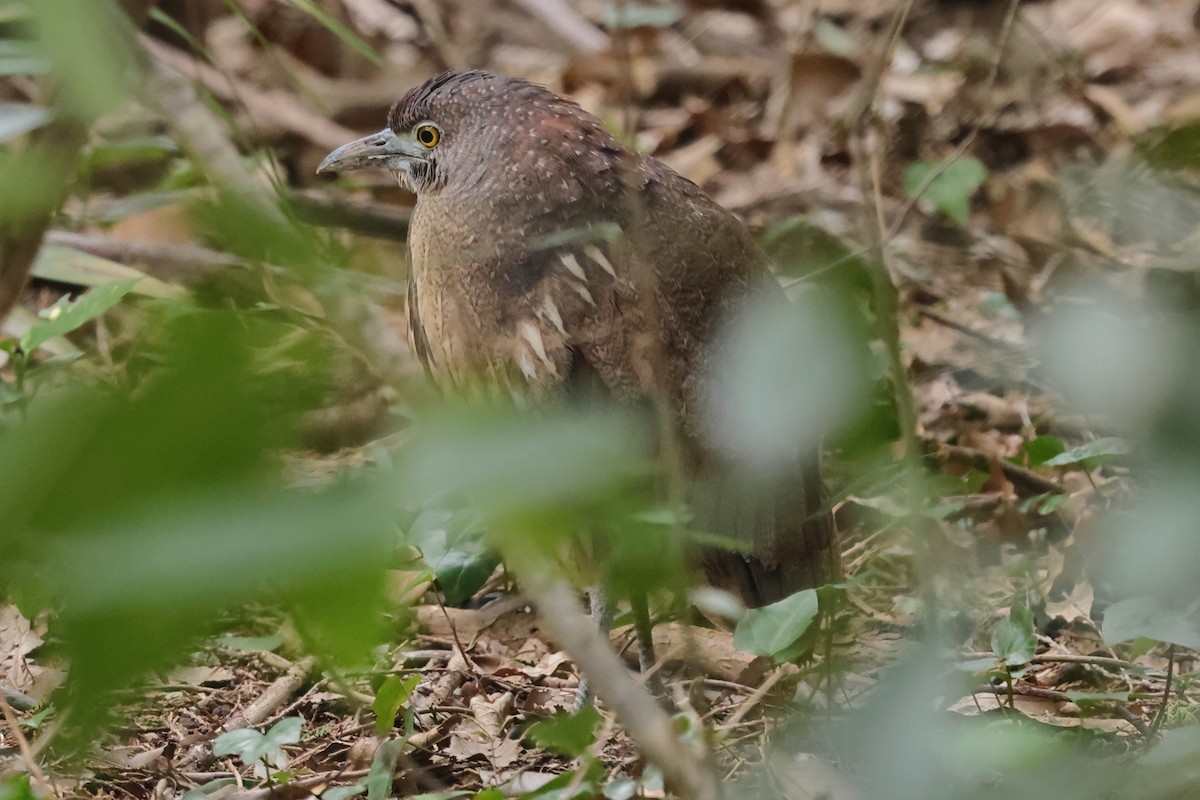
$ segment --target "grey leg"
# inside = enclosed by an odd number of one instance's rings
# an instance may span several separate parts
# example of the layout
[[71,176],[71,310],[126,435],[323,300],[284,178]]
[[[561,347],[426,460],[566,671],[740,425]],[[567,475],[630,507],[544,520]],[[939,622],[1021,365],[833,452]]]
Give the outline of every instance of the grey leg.
[[657,662],[646,595],[642,592],[634,591],[631,597],[631,608],[636,639],[638,647],[639,667],[643,675],[649,674],[646,687],[662,702],[666,702],[667,694],[659,673],[650,671]]
[[[589,588],[589,602],[592,618],[606,638],[612,626],[613,614],[604,588],[597,585]],[[577,693],[572,709],[575,712],[592,704],[594,699],[592,690],[586,676],[580,672]]]

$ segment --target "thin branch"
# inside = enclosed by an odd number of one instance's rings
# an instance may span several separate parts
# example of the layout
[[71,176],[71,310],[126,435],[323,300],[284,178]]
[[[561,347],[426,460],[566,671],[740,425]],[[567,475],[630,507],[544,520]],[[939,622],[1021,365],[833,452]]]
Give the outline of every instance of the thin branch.
[[97,234],[83,234],[55,229],[46,234],[46,241],[123,264],[137,264],[145,267],[145,272],[160,279],[177,281],[186,285],[233,267],[246,267],[250,264],[237,256],[190,244],[165,244],[127,241]]
[[396,205],[356,200],[346,196],[328,197],[327,193],[310,191],[288,193],[288,201],[299,219],[312,224],[329,227],[341,227],[359,234],[403,242],[407,240],[411,209]]
[[609,50],[612,45],[609,37],[562,0],[514,0],[532,16],[538,19],[570,45],[580,55],[592,55]]
[[254,726],[266,720],[268,716],[294,694],[314,668],[317,661],[312,657],[305,657],[294,662],[290,669],[271,684],[265,691],[243,710],[232,715],[223,723],[222,728],[227,731]]
[[1031,470],[976,449],[955,445],[945,444],[930,440],[924,440],[925,445],[931,449],[933,455],[940,460],[963,464],[982,471],[989,471],[993,463],[997,464],[1005,477],[1017,487],[1036,494],[1066,494],[1067,490],[1059,484]]
[[[522,582],[538,610],[543,626],[551,636],[587,675],[598,697],[615,713],[647,759],[659,767],[672,790],[690,800],[716,800],[718,793],[716,778],[704,755],[680,739],[670,718],[658,705],[652,695],[630,675],[598,629],[584,613],[575,594],[566,582],[538,575],[534,570],[520,569]],[[510,559],[515,568],[524,559]]]
[[[215,96],[227,102],[238,102],[245,108],[258,126],[262,124],[297,135],[317,146],[326,149],[333,149],[358,137],[358,133],[309,111],[297,102],[295,96],[281,91],[268,92],[240,84],[235,90],[228,77],[218,70],[178,50],[144,35],[140,41],[156,61],[199,83]],[[156,80],[163,80],[160,66],[157,71]],[[155,91],[153,95],[161,100],[163,93]],[[198,103],[189,87],[193,103]],[[181,96],[175,91],[172,96]]]
[[1175,663],[1175,655],[1176,651],[1175,644],[1170,644],[1167,651],[1168,661],[1162,701],[1157,710],[1149,729],[1146,734],[1147,742],[1158,731],[1165,720],[1170,699]]

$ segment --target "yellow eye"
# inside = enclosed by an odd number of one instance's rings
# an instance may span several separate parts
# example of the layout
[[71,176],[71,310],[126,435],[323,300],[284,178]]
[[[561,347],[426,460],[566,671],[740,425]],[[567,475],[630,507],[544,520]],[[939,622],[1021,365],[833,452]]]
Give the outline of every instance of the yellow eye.
[[431,124],[420,124],[415,131],[415,139],[422,145],[427,148],[432,148],[436,146],[440,140],[441,134],[440,129]]

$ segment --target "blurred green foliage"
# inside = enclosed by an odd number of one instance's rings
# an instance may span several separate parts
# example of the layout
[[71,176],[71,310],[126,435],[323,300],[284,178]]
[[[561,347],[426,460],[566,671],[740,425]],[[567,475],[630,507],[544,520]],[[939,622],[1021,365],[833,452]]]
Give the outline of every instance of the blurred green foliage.
[[[341,387],[345,361],[370,361],[369,344],[340,324],[336,309],[353,282],[331,237],[297,221],[282,201],[269,207],[219,188],[191,204],[199,236],[253,266],[204,284],[193,294],[140,296],[130,279],[105,282],[56,306],[22,336],[5,342],[13,377],[0,390],[0,586],[30,617],[49,609],[54,644],[70,665],[69,681],[53,702],[68,724],[54,743],[64,749],[91,744],[115,713],[114,696],[178,662],[249,602],[285,609],[307,648],[335,668],[371,664],[374,646],[391,636],[384,578],[402,543],[419,548],[450,603],[466,600],[491,573],[499,553],[542,569],[573,569],[580,584],[603,580],[619,590],[679,590],[688,583],[681,542],[687,512],[669,505],[645,420],[629,409],[518,414],[511,408],[450,408],[413,391],[401,397],[404,442],[357,467],[298,477],[284,468],[281,455],[304,452],[305,419]],[[1002,708],[967,721],[944,710],[1004,664],[1016,672],[1034,655],[1036,611],[1018,603],[992,631],[993,661],[962,671],[955,656],[963,640],[944,624],[937,590],[970,579],[931,564],[925,574],[926,636],[852,709],[814,715],[797,703],[787,735],[729,796],[790,797],[797,753],[821,753],[851,778],[864,798],[1183,798],[1197,794],[1200,735],[1197,727],[1170,728],[1156,745],[1122,754],[1106,734],[1051,726]],[[1195,587],[1200,584],[1200,518],[1199,329],[1189,315],[1087,289],[1061,297],[1039,334],[1044,375],[1076,411],[1103,416],[1119,434],[1070,449],[1048,435],[1025,444],[1024,463],[1076,468],[1119,458],[1134,469],[1137,498],[1103,515],[1096,581],[1109,646],[1138,638],[1195,647],[1200,640]],[[987,476],[975,474],[954,483],[893,463],[887,448],[899,430],[879,346],[881,327],[896,324],[873,306],[868,258],[809,220],[795,219],[769,232],[764,243],[799,299],[745,322],[723,367],[729,392],[718,404],[727,446],[760,458],[827,439],[849,477],[836,500],[853,494],[922,543],[923,526],[948,514],[938,495],[975,491]],[[138,82],[140,52],[116,3],[97,0],[22,3],[0,23],[0,75],[32,76],[45,91],[37,103],[0,106],[0,221],[25,220],[47,210],[74,164],[28,136],[61,119],[87,122],[124,107]],[[1196,227],[1195,180],[1163,171],[1195,169],[1195,125],[1157,133],[1142,145],[1151,170],[1117,159],[1067,172],[1060,187],[1071,208],[1118,223],[1116,244],[1173,253]],[[83,179],[135,155],[167,163],[159,184],[107,210],[99,222],[177,198],[178,189],[207,185],[207,176],[170,135],[137,135],[91,144],[77,169]],[[766,655],[786,654],[817,618],[816,593],[803,593],[748,615],[737,632],[739,647]],[[964,157],[937,173],[933,163],[912,164],[905,188],[965,227],[972,197],[988,176],[980,162]],[[588,712],[532,726],[532,740],[576,757],[592,745],[597,719]],[[49,359],[34,352],[53,338],[89,327],[99,317],[118,331],[118,348],[101,359],[94,347]],[[597,759],[543,787],[543,797],[571,789],[631,797],[634,781],[609,783]],[[375,710],[381,733],[392,730],[414,687],[393,675],[379,682]],[[404,737],[383,744],[365,786],[372,798],[387,797]],[[291,723],[229,749],[254,760],[300,733]],[[596,538],[590,567],[564,557],[581,530]],[[26,777],[0,780],[0,800],[34,797]],[[631,5],[630,13],[662,17],[667,12]],[[342,41],[360,52],[365,45],[341,29]],[[319,5],[298,3],[323,19]]]

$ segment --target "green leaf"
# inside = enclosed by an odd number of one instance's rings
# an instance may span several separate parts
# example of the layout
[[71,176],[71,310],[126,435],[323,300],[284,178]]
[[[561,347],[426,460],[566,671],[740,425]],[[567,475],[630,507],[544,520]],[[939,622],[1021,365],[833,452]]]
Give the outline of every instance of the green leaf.
[[300,742],[303,720],[300,716],[284,718],[271,727],[264,735],[262,743],[263,754],[275,749],[279,749],[288,744],[295,744]]
[[1143,147],[1147,160],[1154,166],[1160,169],[1173,171],[1193,169],[1200,169],[1200,121],[1194,121],[1166,131],[1156,131],[1151,142]]
[[245,763],[253,763],[254,759],[249,755],[256,751],[264,737],[262,733],[249,728],[227,731],[219,736],[213,741],[213,756],[237,755]]
[[1068,500],[1070,499],[1071,495],[1067,493],[1050,493],[1043,498],[1036,506],[1037,513],[1044,516],[1052,514]]
[[1044,466],[1066,466],[1089,461],[1099,462],[1128,454],[1132,451],[1127,440],[1117,437],[1104,437],[1071,449],[1044,462]]
[[1200,650],[1200,614],[1195,604],[1183,609],[1168,607],[1156,597],[1136,597],[1114,603],[1105,610],[1102,631],[1105,642],[1111,645],[1141,637]]
[[818,598],[815,590],[809,588],[767,606],[749,610],[736,627],[733,641],[735,648],[758,655],[774,655],[795,643],[810,627],[818,612]]
[[23,336],[20,343],[22,350],[29,353],[48,340],[68,333],[96,318],[118,303],[137,283],[137,279],[126,279],[97,287],[87,292],[74,302],[65,296],[52,306],[41,313],[42,320]]
[[240,780],[231,776],[215,779],[188,790],[185,794],[181,796],[180,800],[208,800],[208,798],[219,790],[227,786],[234,786],[239,785]]
[[367,788],[365,782],[361,782],[346,786],[329,787],[320,793],[321,800],[343,800],[363,793]]
[[528,736],[541,747],[547,748],[569,757],[583,756],[595,741],[597,728],[601,718],[599,713],[594,706],[588,706],[574,713],[560,713],[551,718],[537,722],[528,729]]
[[499,557],[485,540],[485,527],[476,510],[471,507],[457,510],[431,509],[423,511],[412,524],[408,532],[408,540],[418,548],[433,571],[448,604],[457,606],[469,599],[488,579],[499,562]]
[[966,156],[951,162],[933,177],[920,195],[916,194],[925,182],[941,165],[923,161],[912,164],[904,176],[904,187],[907,194],[915,199],[925,197],[939,210],[964,227],[968,226],[971,195],[983,184],[987,177],[986,167],[977,158]]
[[1052,435],[1041,435],[1023,444],[1021,452],[1025,457],[1029,467],[1035,467],[1045,464],[1048,460],[1063,454],[1066,448],[1060,438]]
[[0,103],[0,142],[6,141],[34,130],[49,121],[51,114],[48,109],[27,104]]
[[999,620],[993,630],[991,640],[992,651],[1009,667],[1018,666],[1028,663],[1036,653],[1037,640],[1035,635],[1032,614],[1026,606],[1014,604],[1008,617]]
[[381,685],[372,704],[372,709],[376,716],[375,727],[377,732],[381,737],[387,735],[395,725],[396,716],[399,710],[410,698],[420,679],[419,675],[414,674],[403,678],[397,675],[389,675]]
[[396,739],[392,739],[380,744],[375,753],[366,781],[368,800],[383,800],[390,796],[393,778],[397,761],[400,754],[407,741],[407,736]]
[[245,766],[264,764],[280,767],[286,764],[286,755],[283,750],[284,745],[299,743],[303,721],[301,717],[289,717],[281,720],[264,733],[260,733],[251,729],[239,729],[222,734],[213,741],[213,756],[237,755]]

